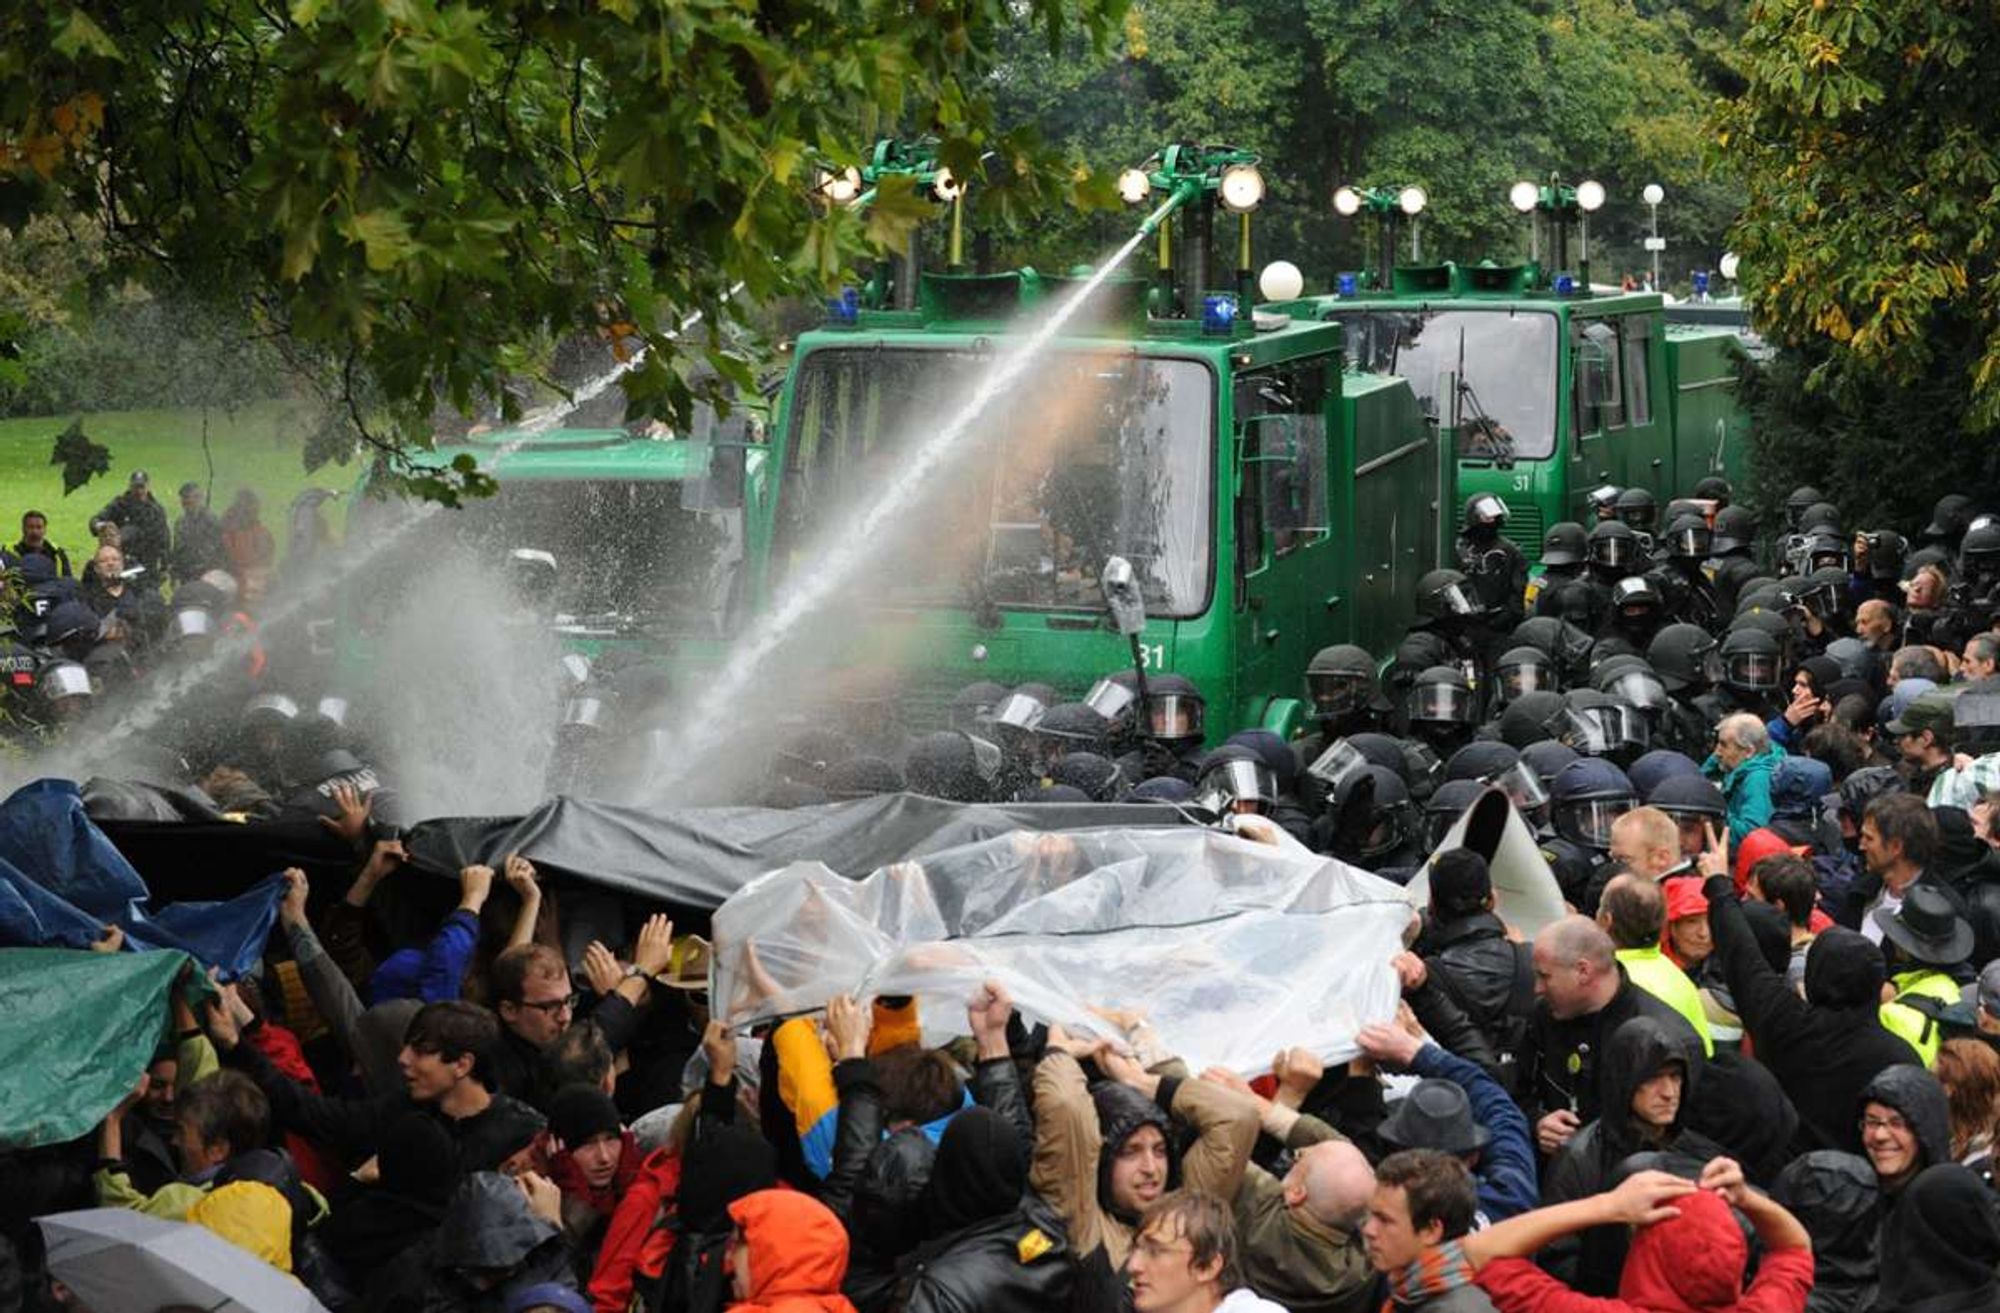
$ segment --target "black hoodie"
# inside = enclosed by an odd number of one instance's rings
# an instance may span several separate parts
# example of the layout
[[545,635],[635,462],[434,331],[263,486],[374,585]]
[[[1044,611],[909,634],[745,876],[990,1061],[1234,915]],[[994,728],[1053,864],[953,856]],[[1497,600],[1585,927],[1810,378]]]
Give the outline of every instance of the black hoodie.
[[1966,915],[1976,937],[1971,961],[1982,964],[2000,957],[2000,853],[1974,832],[1969,816],[1957,808],[1934,808],[1932,813],[1938,824],[1939,842],[1932,865],[1939,877],[1953,889],[1964,902]]
[[1885,970],[1881,949],[1857,932],[1834,928],[1821,933],[1808,952],[1805,975],[1806,997],[1801,998],[1762,957],[1728,876],[1717,876],[1706,882],[1715,952],[1757,1056],[1791,1096],[1801,1119],[1794,1147],[1801,1153],[1826,1147],[1861,1153],[1856,1100],[1865,1086],[1887,1067],[1918,1062],[1914,1048],[1879,1025],[1879,993]]
[[2000,1222],[1992,1194],[1972,1171],[1951,1162],[1928,1167],[1907,1186],[1882,1227],[1881,1284],[1877,1309],[1909,1313],[1988,1313],[2000,1305],[2000,1284],[1996,1284],[1995,1267],[2000,1264]]
[[977,1308],[992,1313],[1067,1308],[1072,1297],[1073,1265],[1061,1222],[1047,1206],[1027,1192],[1029,1146],[1012,1122],[988,1109],[977,1106],[955,1115],[940,1139],[926,1196],[935,1236],[911,1255],[905,1266],[908,1292],[898,1304],[908,1313]]
[[[1883,1069],[1863,1090],[1853,1112],[1858,1121],[1867,1103],[1876,1103],[1894,1109],[1909,1123],[1915,1134],[1921,1156],[1917,1169],[1955,1161],[1952,1155],[1948,1100],[1937,1078],[1920,1064],[1900,1064]],[[1885,1187],[1892,1196],[1898,1187]]]
[[[1564,1202],[1598,1193],[1620,1180],[1619,1163],[1637,1152],[1663,1152],[1700,1163],[1726,1153],[1719,1145],[1685,1126],[1702,1073],[1695,1038],[1644,1015],[1625,1022],[1612,1034],[1599,1062],[1601,1116],[1578,1131],[1551,1166],[1543,1192],[1543,1204]],[[1623,1227],[1598,1227],[1582,1233],[1572,1264],[1559,1244],[1544,1253],[1543,1264],[1586,1294],[1608,1297],[1616,1295],[1628,1240]],[[1674,1118],[1662,1134],[1643,1124],[1630,1108],[1638,1087],[1671,1066],[1683,1072],[1681,1099]]]
[[1795,1216],[1811,1235],[1814,1263],[1814,1282],[1804,1313],[1865,1313],[1875,1302],[1880,1221],[1880,1191],[1873,1168],[1865,1158],[1837,1151],[1823,1150],[1803,1155],[1786,1167],[1777,1180],[1773,1196]]

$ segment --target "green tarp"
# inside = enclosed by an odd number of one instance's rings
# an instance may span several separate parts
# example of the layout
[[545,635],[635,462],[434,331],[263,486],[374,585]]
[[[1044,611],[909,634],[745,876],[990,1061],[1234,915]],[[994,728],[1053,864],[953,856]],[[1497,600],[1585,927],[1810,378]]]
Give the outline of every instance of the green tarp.
[[0,1146],[31,1147],[67,1141],[90,1132],[132,1089],[169,1030],[169,993],[189,957],[180,951],[104,954],[85,951],[37,948],[0,950]]

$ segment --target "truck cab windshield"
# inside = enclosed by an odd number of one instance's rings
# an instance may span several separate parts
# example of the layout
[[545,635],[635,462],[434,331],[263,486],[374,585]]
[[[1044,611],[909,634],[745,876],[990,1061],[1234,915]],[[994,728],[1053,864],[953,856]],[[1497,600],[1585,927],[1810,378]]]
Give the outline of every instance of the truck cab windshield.
[[[1062,352],[1032,371],[1025,389],[992,403],[932,484],[933,492],[884,547],[872,598],[892,606],[1103,610],[1097,579],[1107,557],[1122,554],[1133,564],[1151,615],[1188,618],[1205,611],[1210,591],[1213,376],[1203,363],[1114,353]],[[799,366],[779,518],[776,562],[784,570],[836,542],[841,524],[858,516],[885,482],[905,476],[914,456],[975,391],[988,359],[964,351],[920,348],[828,349],[813,352]]]
[[[1460,459],[1546,459],[1554,453],[1557,400],[1558,336],[1555,315],[1537,312],[1411,308],[1356,309],[1335,316],[1344,328],[1348,364],[1372,372],[1392,372],[1408,381],[1425,412],[1447,428],[1456,420],[1455,444]],[[1456,406],[1449,390],[1454,377],[1463,384]]]

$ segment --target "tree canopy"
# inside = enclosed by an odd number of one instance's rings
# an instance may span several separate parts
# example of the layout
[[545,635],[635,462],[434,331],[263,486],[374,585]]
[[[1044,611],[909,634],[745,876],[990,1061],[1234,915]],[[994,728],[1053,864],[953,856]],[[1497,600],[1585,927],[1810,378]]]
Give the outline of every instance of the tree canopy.
[[1720,115],[1719,157],[1742,181],[1748,198],[1734,236],[1762,328],[1778,342],[1811,355],[1810,384],[1840,399],[1879,389],[1920,388],[1941,365],[1958,374],[1964,425],[1986,431],[2000,421],[2000,205],[2000,140],[1993,109],[2000,101],[2000,71],[1990,55],[2000,42],[2000,8],[1951,0],[1762,0],[1753,7],[1740,58],[1747,87]]
[[[1021,193],[1082,184],[1029,134],[997,131],[985,93],[1001,39],[1023,30],[1100,49],[1120,23],[1126,0],[347,0],[55,0],[9,7],[0,21],[0,221],[12,231],[51,215],[97,226],[106,242],[100,285],[130,280],[176,294],[237,301],[253,323],[324,367],[343,415],[312,447],[319,460],[368,441],[387,454],[426,440],[438,402],[466,409],[531,368],[536,341],[580,329],[647,355],[624,383],[641,412],[686,413],[696,373],[743,387],[753,380],[720,329],[747,305],[820,287],[873,243],[893,242],[921,208],[913,194],[890,193],[864,215],[809,204],[818,170],[854,164],[877,133],[932,133],[962,177],[992,151],[981,200],[1001,209]],[[418,490],[449,499],[475,479],[468,466]],[[699,311],[707,330],[680,341],[674,324]]]

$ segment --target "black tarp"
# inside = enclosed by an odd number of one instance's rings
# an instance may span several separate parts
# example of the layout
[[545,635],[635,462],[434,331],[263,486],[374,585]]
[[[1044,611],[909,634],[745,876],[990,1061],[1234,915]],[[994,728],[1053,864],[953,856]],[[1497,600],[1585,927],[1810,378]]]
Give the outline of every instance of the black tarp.
[[[711,911],[736,889],[768,871],[802,860],[819,861],[841,874],[858,878],[884,865],[1018,830],[1050,831],[1106,827],[1157,827],[1183,824],[1174,808],[1150,805],[1082,804],[965,805],[906,793],[790,810],[742,807],[647,810],[558,797],[524,816],[435,818],[413,826],[404,841],[418,871],[445,877],[474,862],[500,868],[509,852],[525,855],[552,885],[576,883],[692,911]],[[310,817],[256,822],[123,820],[92,818],[153,888],[179,899],[228,897],[273,872],[299,865],[312,878],[316,899],[338,895],[359,865],[357,856]]]

